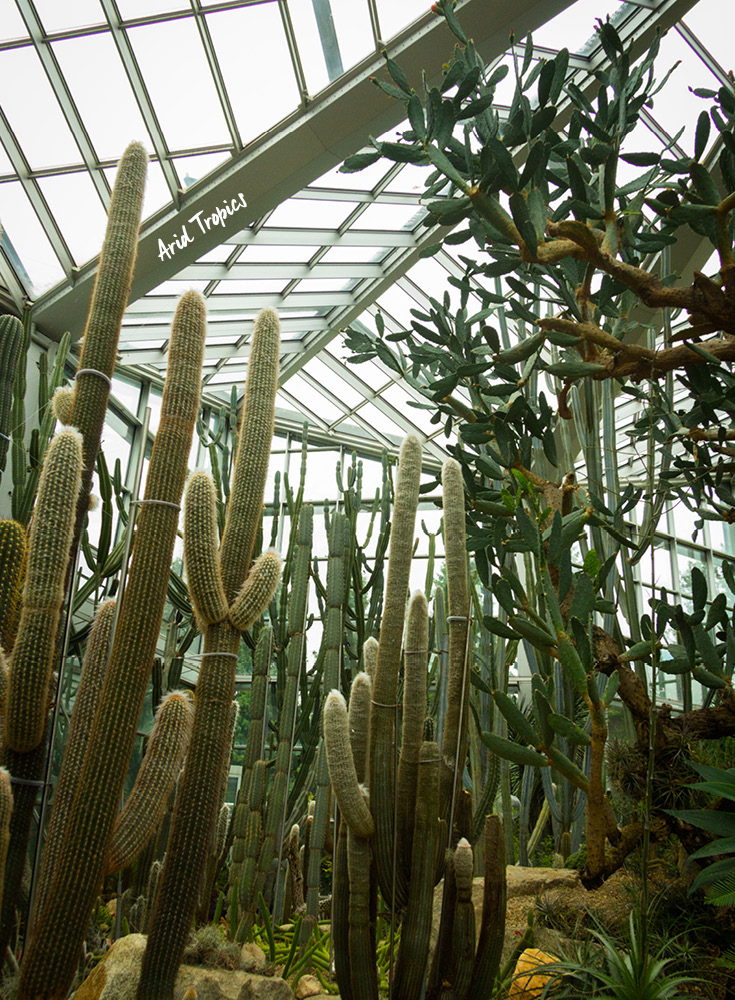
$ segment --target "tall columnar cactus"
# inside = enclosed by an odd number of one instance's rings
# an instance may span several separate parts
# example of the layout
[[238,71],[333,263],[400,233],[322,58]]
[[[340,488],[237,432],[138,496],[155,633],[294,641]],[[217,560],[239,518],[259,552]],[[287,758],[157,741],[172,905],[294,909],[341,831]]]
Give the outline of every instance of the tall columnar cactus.
[[185,692],[172,692],[164,698],[159,707],[143,761],[132,790],[118,818],[113,832],[106,864],[106,873],[121,871],[133,862],[158,827],[166,808],[168,799],[178,776],[191,733],[192,711],[190,699]]
[[120,328],[130,292],[137,253],[139,229],[142,211],[148,156],[142,144],[134,141],[126,149],[120,161],[111,198],[107,226],[81,348],[77,375],[72,397],[67,399],[58,416],[79,429],[84,441],[84,467],[82,491],[77,509],[75,539],[79,539],[88,503],[110,389],[108,379],[112,378],[116,362]]
[[131,563],[109,663],[83,767],[47,895],[38,916],[22,963],[19,998],[63,998],[71,983],[90,910],[101,883],[109,845],[155,653],[168,586],[180,504],[199,401],[205,333],[205,307],[202,297],[189,291],[179,301],[172,327],[167,375],[162,397],[160,422],[149,464],[144,501],[138,519]]
[[[288,614],[288,632],[289,636],[286,683],[279,720],[279,732],[273,779],[268,799],[268,809],[257,863],[251,880],[248,872],[244,872],[240,887],[241,916],[237,932],[237,940],[242,942],[246,939],[256,915],[258,893],[262,891],[278,850],[279,839],[282,835],[284,805],[287,800],[290,759],[292,751],[293,722],[304,655],[303,639],[308,603],[308,584],[313,532],[313,507],[306,505],[301,508],[297,529],[297,537]],[[255,775],[251,790],[251,801],[255,792]]]
[[79,493],[82,473],[82,442],[80,434],[72,429],[65,429],[54,438],[46,453],[29,540],[28,561],[18,633],[10,663],[5,732],[6,746],[16,753],[28,753],[40,744],[45,729],[57,636],[64,594],[64,581],[73,532],[75,507]]
[[[274,423],[280,340],[279,320],[275,313],[267,309],[258,315],[253,334],[237,452],[217,567],[215,494],[196,477],[194,493],[187,492],[184,531],[184,556],[193,599],[204,636],[204,647],[196,693],[192,739],[179,789],[165,863],[161,873],[138,992],[139,1000],[172,1000],[175,979],[197,903],[201,873],[205,865],[219,803],[220,775],[230,747],[227,739],[230,707],[233,702],[240,629],[249,627],[264,610],[279,582],[273,571],[276,558],[270,553],[251,563],[261,517]],[[229,616],[234,604],[237,622]],[[260,606],[250,599],[257,594]],[[247,600],[240,593],[244,586]]]
[[25,573],[27,553],[27,537],[25,529],[16,521],[4,518],[0,523],[0,646],[8,655],[12,650],[17,632],[22,602],[22,589]]
[[418,591],[413,594],[409,605],[405,640],[402,730],[397,782],[399,848],[403,865],[410,870],[414,827],[414,814],[427,699],[427,676],[429,633],[428,608],[424,594]]
[[10,825],[13,808],[13,798],[10,773],[4,768],[0,768],[0,905],[2,900],[2,889],[10,839]]
[[[394,774],[395,717],[406,598],[408,589],[421,468],[421,444],[415,436],[408,436],[403,443],[400,454],[391,527],[390,550],[384,607],[373,686],[373,702],[371,719],[370,766],[370,784],[371,806],[376,822],[374,848],[381,891],[386,902],[393,898]],[[396,879],[398,902],[405,902],[405,879]]]
[[21,358],[24,334],[21,322],[15,316],[5,315],[0,317],[0,480],[4,471],[11,438],[11,416],[13,391],[18,365]]
[[[468,597],[464,491],[461,466],[452,459],[445,463],[442,472],[444,532],[448,601],[449,667],[446,716],[442,737],[441,806],[442,817],[449,822],[452,803],[461,787],[467,749],[468,731],[467,722],[469,690],[467,651],[469,601]],[[455,842],[453,831],[448,830],[450,844]]]
[[96,614],[85,652],[80,679],[64,750],[64,755],[54,794],[52,810],[42,857],[41,873],[36,891],[36,910],[48,891],[64,829],[77,787],[108,661],[108,649],[115,612],[116,602],[112,600],[102,605]]

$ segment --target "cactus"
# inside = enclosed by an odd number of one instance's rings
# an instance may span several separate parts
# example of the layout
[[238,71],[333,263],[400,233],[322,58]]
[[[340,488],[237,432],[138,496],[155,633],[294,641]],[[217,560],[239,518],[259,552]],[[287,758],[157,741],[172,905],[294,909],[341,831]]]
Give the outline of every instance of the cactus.
[[[467,559],[465,539],[465,506],[461,466],[451,458],[444,464],[442,472],[444,533],[448,600],[449,666],[446,716],[442,736],[441,803],[441,815],[448,822],[455,819],[450,814],[457,792],[461,788],[467,750],[467,717],[469,700],[467,670],[467,647],[469,604],[467,580]],[[455,839],[453,831],[448,830],[450,845]]]
[[116,822],[108,852],[105,873],[121,871],[133,862],[158,827],[165,811],[168,799],[180,770],[191,732],[192,709],[188,695],[183,692],[173,692],[165,697],[159,706],[145,754],[132,791]]
[[240,631],[247,631],[261,615],[275,592],[280,578],[281,564],[279,556],[273,552],[264,552],[253,564],[247,578],[233,601],[229,611],[230,622]]
[[[394,833],[393,746],[396,739],[395,726],[398,675],[400,663],[406,596],[408,588],[421,467],[421,444],[415,436],[407,436],[402,445],[397,476],[390,542],[390,550],[384,609],[373,686],[373,704],[371,718],[370,761],[370,784],[371,808],[376,821],[374,849],[381,891],[385,900],[389,902],[393,899],[393,839]],[[396,904],[405,901],[405,880],[398,875]]]
[[64,750],[64,755],[54,794],[53,805],[43,853],[41,871],[36,892],[36,905],[45,898],[53,871],[58,849],[82,768],[89,735],[91,731],[108,660],[108,649],[115,612],[116,602],[111,600],[102,605],[97,612],[85,652],[80,679]]
[[407,620],[404,661],[403,716],[397,783],[399,844],[403,866],[410,869],[419,765],[426,709],[429,627],[427,602],[422,592],[418,591],[411,597]]
[[329,774],[335,796],[343,817],[349,828],[356,836],[363,838],[371,837],[375,829],[372,815],[365,801],[364,795],[359,785],[351,748],[347,709],[344,697],[338,690],[332,690],[328,696],[324,709],[324,735]]
[[448,977],[452,985],[452,996],[460,999],[466,996],[472,975],[475,956],[475,913],[472,897],[474,866],[472,849],[467,839],[461,838],[454,852],[454,871],[456,891],[456,904],[453,917],[452,942],[452,966]]
[[306,505],[301,508],[297,530],[297,542],[289,606],[288,623],[289,640],[287,676],[279,723],[279,739],[264,831],[256,868],[252,880],[246,880],[245,871],[240,886],[241,915],[236,937],[240,944],[246,939],[255,917],[258,896],[263,890],[277,852],[287,794],[294,716],[304,652],[303,638],[308,600],[308,580],[313,528],[313,507]]
[[18,366],[22,353],[24,334],[21,322],[15,316],[5,315],[0,317],[0,480],[5,469],[8,450],[11,439],[11,415],[14,385]]
[[[220,777],[230,746],[227,740],[230,706],[234,698],[237,655],[240,642],[239,626],[247,627],[262,613],[278,583],[272,572],[273,556],[251,565],[260,520],[274,423],[280,337],[278,316],[266,309],[256,319],[250,355],[242,421],[224,529],[219,552],[219,586],[214,576],[218,564],[212,547],[216,540],[214,509],[198,483],[190,504],[188,491],[184,527],[185,560],[199,614],[204,617],[204,651],[197,684],[192,739],[177,798],[167,854],[151,919],[148,945],[143,959],[138,999],[170,1000],[197,901],[201,874],[205,865],[219,802]],[[207,622],[207,615],[218,619],[223,609],[220,586],[229,609],[227,618]],[[210,551],[202,558],[202,544],[196,533],[203,532],[209,540]],[[249,572],[248,599],[236,600]],[[257,593],[260,606],[249,602]],[[229,615],[234,602],[236,622]]]
[[120,161],[111,197],[107,227],[80,352],[78,372],[73,391],[73,398],[65,402],[63,417],[80,430],[84,441],[84,468],[82,490],[78,505],[75,538],[80,538],[84,517],[87,512],[92,479],[105,418],[110,387],[107,379],[111,379],[115,368],[120,330],[131,287],[136,258],[148,157],[142,143],[134,142],[127,147]]
[[0,905],[1,905],[6,862],[10,840],[10,824],[13,807],[13,798],[10,773],[4,768],[0,768]]
[[507,892],[506,863],[502,825],[498,815],[487,815],[483,836],[484,888],[480,931],[472,977],[466,997],[489,997],[498,975],[505,934]]
[[25,573],[27,554],[27,535],[22,525],[13,520],[3,519],[0,523],[0,646],[7,654],[11,653],[15,640],[20,616],[22,600],[22,589]]
[[100,883],[154,657],[167,590],[180,504],[198,405],[205,334],[205,307],[200,295],[188,291],[179,302],[172,326],[167,375],[162,397],[160,422],[149,463],[144,504],[139,515],[132,558],[111,655],[76,795],[70,811],[49,892],[35,922],[21,970],[20,997],[64,995],[72,980],[87,919]]
[[75,509],[82,476],[82,438],[76,430],[68,429],[60,432],[53,440],[46,454],[40,482],[37,502],[29,539],[28,561],[18,633],[10,662],[5,729],[6,745],[16,753],[28,753],[40,744],[45,729],[51,678],[55,657],[56,641],[64,595],[64,580],[72,539]]

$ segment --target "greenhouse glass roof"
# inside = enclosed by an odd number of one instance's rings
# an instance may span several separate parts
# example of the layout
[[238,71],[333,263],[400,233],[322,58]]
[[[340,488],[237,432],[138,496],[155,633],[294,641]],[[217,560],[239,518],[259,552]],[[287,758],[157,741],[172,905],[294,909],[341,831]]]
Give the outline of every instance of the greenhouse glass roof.
[[[356,431],[382,449],[410,430],[418,430],[434,460],[442,457],[441,433],[408,401],[422,398],[380,362],[348,366],[341,332],[354,323],[372,330],[372,315],[380,309],[391,331],[409,324],[410,310],[443,293],[450,275],[464,271],[454,246],[421,260],[421,249],[437,241],[437,227],[424,224],[422,168],[382,160],[358,174],[339,174],[338,164],[376,137],[399,128],[402,106],[371,85],[369,76],[382,74],[385,47],[418,85],[420,69],[437,78],[453,43],[445,24],[417,0],[176,0],[71,0],[0,0],[0,280],[16,307],[32,302],[38,334],[56,340],[67,328],[78,339],[84,324],[116,161],[131,138],[141,138],[151,155],[137,272],[120,342],[120,373],[157,382],[165,369],[169,327],[177,298],[188,287],[201,291],[208,301],[208,339],[204,379],[205,399],[222,400],[243,383],[252,317],[265,306],[278,309],[283,327],[281,410],[336,439]],[[638,126],[640,149],[688,148],[701,105],[689,88],[732,85],[728,42],[735,28],[735,9],[716,0],[460,0],[456,11],[487,63],[507,61],[510,28],[518,39],[533,33],[534,58],[550,58],[564,45],[572,52],[569,71],[583,89],[606,58],[592,36],[595,17],[610,16],[623,36],[647,44],[657,27],[668,31],[661,45],[661,66],[683,63]],[[710,249],[694,234],[677,249],[676,271],[706,267]],[[216,223],[203,224],[225,206]],[[497,101],[510,99],[500,85]]]

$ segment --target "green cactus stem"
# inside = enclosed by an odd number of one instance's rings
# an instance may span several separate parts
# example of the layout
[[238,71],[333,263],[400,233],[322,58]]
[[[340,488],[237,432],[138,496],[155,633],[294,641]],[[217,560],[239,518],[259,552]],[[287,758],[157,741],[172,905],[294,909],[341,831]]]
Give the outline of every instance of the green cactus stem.
[[[204,869],[219,805],[219,778],[230,748],[227,738],[230,707],[235,695],[235,679],[240,632],[229,619],[208,625],[204,634],[204,651],[197,684],[192,739],[180,785],[165,862],[151,920],[148,943],[142,964],[138,1000],[172,1000],[175,980],[198,899],[201,874]],[[261,516],[274,422],[280,343],[279,321],[276,313],[265,309],[256,319],[251,347],[238,446],[220,550],[221,580],[227,602],[231,605],[243,585],[250,568]],[[186,504],[184,533],[198,529],[193,509]],[[188,562],[188,574],[197,573],[199,562]],[[200,580],[193,585],[200,594],[207,584]]]
[[221,578],[217,518],[217,496],[211,477],[205,472],[194,472],[188,481],[186,493],[187,514],[191,527],[184,535],[184,561],[187,571],[188,588],[199,630],[204,632],[207,625],[220,623],[227,618],[228,607]]
[[347,852],[349,883],[349,934],[350,978],[351,990],[354,1000],[378,1000],[377,970],[373,937],[370,920],[371,887],[370,882],[371,858],[369,841],[355,833],[347,822]]
[[[467,648],[469,601],[468,594],[464,491],[461,466],[451,458],[444,464],[442,472],[444,531],[448,600],[449,666],[446,715],[442,740],[442,763],[440,796],[441,816],[448,821],[457,789],[461,788],[467,748],[468,731],[467,720],[469,693],[469,682],[465,675],[467,670]],[[449,830],[450,844],[454,842],[454,832]]]
[[111,197],[107,226],[81,348],[77,376],[67,418],[81,432],[84,443],[84,469],[81,495],[79,499],[74,535],[79,539],[88,504],[110,389],[108,381],[93,372],[99,372],[108,379],[112,378],[117,358],[119,335],[130,292],[137,253],[139,228],[142,211],[148,156],[142,144],[135,141],[127,147],[120,161]]
[[13,806],[13,798],[10,773],[3,766],[0,770],[0,907],[2,900],[2,889],[5,873],[5,868],[10,840],[10,825]]
[[278,382],[280,339],[280,327],[277,314],[271,310],[263,310],[257,318],[248,363],[248,375],[246,383],[242,422],[239,432],[239,442],[221,546],[221,571],[227,601],[232,602],[241,587],[251,563],[258,529],[260,524],[275,416],[275,399]]
[[429,631],[428,606],[423,592],[416,591],[410,600],[407,620],[404,658],[403,712],[401,742],[397,783],[399,846],[403,866],[410,870],[412,845],[415,826],[414,817],[420,756],[426,710]]
[[10,438],[13,391],[19,362],[21,358],[24,339],[23,325],[15,316],[5,315],[0,317],[0,480],[5,469]]
[[499,817],[495,814],[487,816],[483,836],[484,887],[480,932],[471,981],[467,994],[468,999],[490,997],[498,975],[505,936],[507,890],[505,845],[502,824]]
[[343,696],[339,690],[332,690],[328,696],[324,708],[324,736],[329,774],[335,796],[344,820],[356,836],[364,838],[371,837],[375,830],[373,818],[365,800],[364,794],[359,785],[351,748],[347,707]]
[[246,631],[260,618],[276,591],[280,579],[281,569],[281,559],[276,553],[267,551],[256,559],[245,581],[230,607],[229,612],[230,621],[240,631]]
[[369,675],[364,671],[355,676],[351,687],[348,716],[351,748],[357,780],[361,784],[365,782],[369,755],[369,726],[371,706],[372,684]]
[[4,518],[0,523],[0,647],[9,655],[12,651],[17,632],[22,604],[22,590],[27,558],[27,535],[22,525],[16,521]]
[[97,611],[85,652],[80,679],[66,741],[61,769],[54,793],[53,805],[45,842],[35,904],[37,913],[41,902],[45,897],[49,887],[69,811],[75,795],[107,665],[109,641],[115,613],[116,602],[112,600],[102,605]]
[[5,726],[6,745],[16,753],[28,753],[40,744],[45,729],[52,673],[55,659],[56,643],[64,595],[64,581],[72,540],[75,509],[82,476],[82,438],[76,430],[64,429],[52,441],[45,456],[35,511],[29,538],[28,562],[18,634],[11,657]]
[[[373,682],[373,701],[371,718],[370,779],[371,810],[376,821],[374,849],[381,892],[389,905],[393,895],[394,786],[394,756],[396,703],[406,599],[408,589],[421,470],[421,445],[417,437],[409,436],[403,442],[400,454],[391,527],[389,562],[377,660]],[[398,899],[396,904],[405,902],[405,880],[398,871],[396,881]]]
[[154,501],[141,506],[129,573],[111,654],[77,792],[70,811],[50,889],[38,915],[22,964],[19,998],[65,997],[73,978],[89,914],[100,886],[111,835],[153,663],[167,593],[180,504],[199,401],[205,334],[205,308],[203,299],[196,292],[187,292],[179,301],[170,336],[168,370],[162,397],[160,421],[150,460],[144,499]]
[[452,966],[449,976],[451,984],[451,996],[457,1000],[462,1000],[467,994],[473,972],[475,953],[475,913],[472,895],[474,864],[472,849],[468,841],[463,837],[458,843],[454,853],[454,869],[456,889],[456,897],[452,933]]
[[116,823],[109,848],[105,874],[122,870],[132,863],[145,846],[163,818],[171,791],[178,776],[191,733],[192,711],[190,699],[185,692],[173,692],[165,697],[160,704],[143,760],[132,790]]
[[370,637],[363,643],[363,669],[372,680],[374,677],[378,651],[378,642],[374,637]]
[[392,994],[406,1000],[420,1000],[425,983],[432,920],[435,862],[439,831],[439,749],[436,743],[427,741],[420,745],[415,803],[415,834],[412,848],[409,898],[402,929]]
[[297,529],[296,549],[288,613],[288,628],[289,638],[286,682],[283,701],[279,717],[279,738],[263,840],[253,881],[247,885],[244,878],[240,886],[241,915],[236,938],[241,943],[246,939],[255,918],[258,894],[262,893],[276,855],[283,819],[284,804],[287,796],[292,744],[293,721],[304,654],[303,637],[306,619],[309,571],[313,531],[313,507],[306,505],[301,508]]
[[341,1000],[354,1000],[351,987],[349,937],[349,898],[350,892],[347,847],[348,828],[344,820],[340,818],[332,882],[332,917],[331,929],[334,958],[335,977],[339,988]]

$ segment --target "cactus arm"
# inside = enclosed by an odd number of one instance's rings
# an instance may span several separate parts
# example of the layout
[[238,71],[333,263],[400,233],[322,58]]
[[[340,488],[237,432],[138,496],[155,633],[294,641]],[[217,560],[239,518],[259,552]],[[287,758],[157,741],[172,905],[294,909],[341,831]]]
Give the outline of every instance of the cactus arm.
[[378,642],[374,637],[370,637],[363,643],[363,669],[368,675],[372,681],[375,673],[375,669],[377,662]]
[[505,934],[507,892],[504,835],[499,817],[493,814],[487,817],[483,836],[484,890],[480,932],[471,982],[467,994],[468,998],[490,997],[499,971]]
[[105,874],[122,870],[132,863],[143,849],[163,818],[169,796],[179,773],[191,730],[192,710],[188,696],[180,691],[169,694],[162,702],[157,713],[150,739],[131,793],[115,825],[107,859]]
[[21,356],[24,339],[24,331],[20,320],[13,316],[5,315],[0,318],[0,480],[5,469],[10,436],[13,393],[17,370]]
[[418,766],[415,817],[415,833],[412,850],[409,898],[401,934],[393,991],[395,996],[407,1000],[419,1000],[425,984],[433,906],[435,859],[439,833],[439,748],[435,742],[421,743]]
[[[380,886],[384,899],[389,903],[393,896],[394,774],[395,711],[406,599],[408,589],[421,470],[421,444],[415,436],[408,436],[403,443],[400,454],[391,527],[390,550],[384,607],[373,687],[373,703],[371,717],[370,758],[370,785],[371,809],[376,821],[374,848]],[[397,876],[396,883],[400,891],[402,881]]]
[[64,997],[72,981],[88,916],[102,879],[106,856],[158,640],[178,522],[178,514],[198,407],[205,334],[205,306],[199,294],[187,291],[178,304],[172,327],[167,375],[161,405],[161,416],[148,470],[145,497],[166,502],[143,505],[139,515],[131,563],[113,646],[77,794],[71,808],[53,882],[41,909],[23,959],[20,996]]
[[351,748],[347,710],[344,698],[339,690],[334,690],[328,695],[324,709],[324,735],[328,767],[333,790],[343,818],[349,827],[357,836],[365,838],[372,836],[375,828],[372,816],[359,785]]
[[231,603],[240,588],[251,561],[261,515],[275,418],[275,399],[278,382],[280,331],[278,316],[271,310],[263,310],[257,318],[251,348],[237,455],[231,487],[221,548],[221,568],[226,597]]
[[22,604],[22,589],[27,557],[27,535],[22,525],[14,520],[5,519],[0,521],[0,646],[7,655],[11,653],[15,641]]
[[[442,473],[444,532],[448,600],[449,666],[446,715],[442,739],[441,816],[448,821],[455,787],[461,787],[467,748],[468,730],[467,721],[469,686],[465,677],[467,645],[469,601],[467,579],[467,563],[465,529],[465,505],[461,465],[451,458],[444,465]],[[450,829],[450,843],[454,839]]]
[[77,787],[107,665],[109,640],[115,612],[115,601],[108,601],[97,610],[85,653],[82,670],[65,746],[61,770],[56,784],[50,821],[47,831],[38,886],[36,892],[36,908],[45,897],[52,878],[59,846],[68,815]]
[[228,608],[220,573],[217,528],[217,499],[213,482],[206,472],[194,472],[187,483],[184,511],[184,561],[186,568],[189,593],[199,629],[204,632],[207,625],[219,623],[227,617]]
[[335,975],[339,989],[341,1000],[354,1000],[350,977],[349,925],[349,898],[350,892],[347,847],[348,829],[346,823],[341,819],[339,827],[332,883],[332,920],[331,927],[334,956]]
[[229,617],[232,624],[240,631],[246,631],[260,618],[276,591],[281,573],[281,560],[276,553],[268,551],[257,558],[251,568],[247,578],[230,606]]
[[30,533],[27,571],[18,633],[10,663],[5,732],[6,745],[16,753],[27,753],[40,744],[45,729],[50,685],[64,594],[64,581],[72,540],[75,509],[82,476],[82,439],[77,431],[69,429],[60,432],[51,442],[44,461],[35,513]]
[[369,754],[369,722],[371,706],[372,685],[369,676],[365,671],[355,675],[351,689],[348,716],[351,749],[357,780],[361,784],[365,782],[367,765]]
[[397,788],[399,833],[399,848],[403,866],[410,870],[419,763],[426,711],[429,628],[427,601],[423,593],[416,590],[410,601],[407,619],[404,661],[403,715],[400,754],[398,767]]

